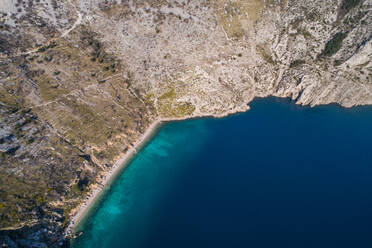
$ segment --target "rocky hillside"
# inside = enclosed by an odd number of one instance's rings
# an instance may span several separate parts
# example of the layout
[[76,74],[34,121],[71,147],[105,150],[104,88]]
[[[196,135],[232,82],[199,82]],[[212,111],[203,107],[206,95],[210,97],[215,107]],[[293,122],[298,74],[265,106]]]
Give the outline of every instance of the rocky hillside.
[[149,0],[3,0],[0,11],[0,243],[9,246],[59,247],[65,244],[63,232],[77,206],[99,183],[118,158],[124,155],[155,119],[193,116],[218,115],[245,110],[252,99],[271,95],[290,98],[297,103],[311,105],[334,103],[347,107],[358,105],[372,104],[372,27],[372,0],[327,0]]

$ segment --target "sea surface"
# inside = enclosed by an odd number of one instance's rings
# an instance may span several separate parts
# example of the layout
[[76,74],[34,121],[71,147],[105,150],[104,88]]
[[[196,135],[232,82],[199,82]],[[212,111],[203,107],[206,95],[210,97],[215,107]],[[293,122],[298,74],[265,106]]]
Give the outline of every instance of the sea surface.
[[80,228],[85,233],[72,244],[73,248],[116,248],[196,248],[200,247],[227,248],[233,247],[270,248],[334,248],[372,248],[372,107],[346,109],[331,105],[313,108],[297,106],[285,99],[266,98],[254,100],[250,111],[220,119],[206,118],[165,124],[117,179]]

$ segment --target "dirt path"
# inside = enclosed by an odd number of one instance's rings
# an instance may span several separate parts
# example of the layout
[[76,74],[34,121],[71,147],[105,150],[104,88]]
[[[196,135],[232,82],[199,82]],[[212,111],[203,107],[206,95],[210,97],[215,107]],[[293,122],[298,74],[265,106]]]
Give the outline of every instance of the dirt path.
[[[74,8],[78,17],[71,27],[63,32],[60,37],[53,38],[44,43],[41,47],[45,46],[47,46],[52,42],[57,40],[61,38],[64,38],[79,25],[80,25],[83,19],[83,15],[71,1],[72,0],[68,0],[69,4]],[[36,47],[24,52],[21,52],[11,56],[14,57],[21,56],[24,55],[28,55],[37,52],[40,48],[40,47]],[[4,55],[0,55],[0,58],[5,58],[9,56]]]
[[77,8],[71,1],[72,0],[67,1],[72,5],[76,12],[78,16],[77,20],[74,23],[69,29],[62,33],[61,37],[59,38],[63,38],[65,37],[72,31],[80,24],[81,24],[83,17],[82,19],[82,15],[81,13]]

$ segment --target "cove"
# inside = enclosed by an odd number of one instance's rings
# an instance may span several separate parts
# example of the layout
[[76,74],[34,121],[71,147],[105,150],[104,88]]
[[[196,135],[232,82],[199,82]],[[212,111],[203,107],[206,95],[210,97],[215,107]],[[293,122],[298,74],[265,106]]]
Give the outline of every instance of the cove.
[[141,150],[130,164],[116,180],[86,220],[78,227],[85,232],[71,244],[73,248],[94,247],[158,248],[209,247],[284,247],[288,248],[309,247],[372,247],[372,107],[360,107],[347,109],[332,105],[322,106],[313,108],[298,106],[285,99],[265,98],[252,101],[250,111],[220,119],[206,118],[164,124],[155,137]]

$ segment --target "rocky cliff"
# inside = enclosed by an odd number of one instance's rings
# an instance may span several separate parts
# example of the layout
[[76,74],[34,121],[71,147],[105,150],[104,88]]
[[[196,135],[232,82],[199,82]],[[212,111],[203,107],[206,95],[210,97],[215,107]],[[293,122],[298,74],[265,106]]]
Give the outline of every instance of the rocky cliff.
[[288,97],[299,104],[314,105],[334,103],[347,107],[372,103],[372,47],[371,0],[312,0],[142,0],[62,0],[3,0],[0,11],[0,242],[10,247],[24,246],[57,247],[65,245],[63,232],[77,206],[98,184],[117,159],[124,155],[152,122],[160,118],[175,118],[192,116],[219,115],[244,110],[255,97],[275,96]]

